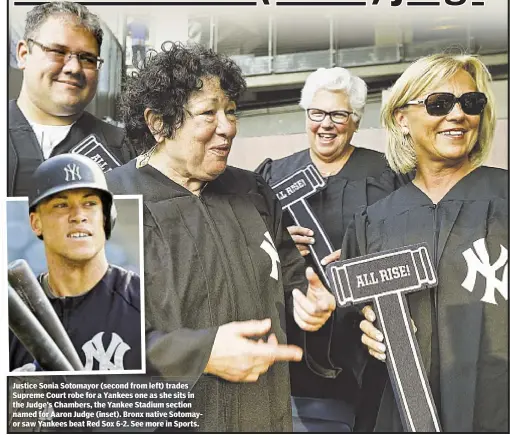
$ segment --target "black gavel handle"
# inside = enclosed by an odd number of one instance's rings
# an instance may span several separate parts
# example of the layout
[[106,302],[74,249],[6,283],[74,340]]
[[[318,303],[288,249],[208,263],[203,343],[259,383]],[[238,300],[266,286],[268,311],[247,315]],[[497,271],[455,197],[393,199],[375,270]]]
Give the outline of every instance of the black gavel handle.
[[309,245],[310,253],[322,282],[329,287],[329,283],[324,268],[320,262],[324,257],[332,253],[334,249],[326,233],[306,200],[302,200],[292,204],[287,209],[291,215],[296,224],[297,225],[313,230],[315,242],[313,245]]
[[378,327],[384,335],[386,346],[386,362],[391,382],[404,430],[408,432],[442,432],[438,415],[413,329],[411,319],[404,292],[399,292],[374,298],[374,306],[378,322]]

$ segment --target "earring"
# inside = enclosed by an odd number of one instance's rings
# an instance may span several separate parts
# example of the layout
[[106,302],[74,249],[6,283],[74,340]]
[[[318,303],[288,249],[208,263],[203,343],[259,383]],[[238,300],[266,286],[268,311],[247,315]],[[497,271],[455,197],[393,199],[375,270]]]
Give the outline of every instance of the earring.
[[157,145],[154,145],[153,147],[144,153],[143,153],[136,158],[136,168],[138,169],[148,164],[152,156],[156,149]]

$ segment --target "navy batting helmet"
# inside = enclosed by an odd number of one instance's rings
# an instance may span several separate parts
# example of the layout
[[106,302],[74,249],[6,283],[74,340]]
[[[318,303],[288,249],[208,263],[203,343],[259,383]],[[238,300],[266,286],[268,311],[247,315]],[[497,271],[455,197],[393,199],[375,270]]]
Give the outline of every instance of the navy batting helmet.
[[62,154],[51,158],[42,163],[32,175],[30,192],[29,193],[29,212],[33,212],[39,203],[55,194],[66,190],[88,188],[99,191],[102,201],[103,211],[105,218],[105,231],[106,239],[109,239],[110,235],[115,223],[116,217],[116,211],[113,199],[113,194],[109,191],[104,174],[100,167],[90,158],[77,154]]

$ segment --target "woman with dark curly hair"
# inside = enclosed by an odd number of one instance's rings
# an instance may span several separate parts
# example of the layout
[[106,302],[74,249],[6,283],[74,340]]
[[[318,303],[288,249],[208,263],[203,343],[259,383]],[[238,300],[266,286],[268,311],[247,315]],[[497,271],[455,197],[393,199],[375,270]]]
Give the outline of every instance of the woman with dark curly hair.
[[146,323],[157,332],[150,335],[147,353],[150,362],[162,375],[185,380],[194,384],[194,409],[202,414],[197,422],[201,431],[291,431],[291,424],[288,361],[299,361],[303,351],[297,346],[287,345],[284,327],[285,308],[293,310],[296,323],[304,330],[316,331],[326,322],[336,303],[312,270],[305,272],[303,260],[282,223],[279,202],[263,179],[254,173],[226,166],[227,160],[237,128],[236,103],[246,85],[240,70],[230,59],[200,47],[186,48],[179,44],[163,45],[163,51],[149,57],[138,75],[130,80],[122,100],[122,108],[128,138],[141,155],[126,165],[108,173],[109,187],[116,193],[142,193],[144,202],[145,280]]

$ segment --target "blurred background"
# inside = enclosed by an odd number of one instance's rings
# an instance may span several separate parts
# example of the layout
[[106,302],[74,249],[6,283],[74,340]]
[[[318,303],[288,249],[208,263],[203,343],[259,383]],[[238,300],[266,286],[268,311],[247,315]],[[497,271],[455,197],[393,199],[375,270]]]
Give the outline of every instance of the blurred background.
[[[164,41],[171,40],[186,43],[198,43],[230,56],[240,65],[247,79],[248,89],[240,103],[241,117],[229,164],[252,170],[266,157],[279,158],[307,147],[304,112],[298,107],[301,89],[307,76],[319,67],[342,66],[365,80],[369,87],[369,95],[364,118],[352,144],[384,151],[384,132],[380,129],[379,114],[385,92],[412,61],[421,56],[443,51],[466,52],[479,55],[493,75],[493,87],[497,100],[497,128],[493,150],[487,165],[508,168],[508,0],[485,0],[485,6],[471,6],[471,0],[460,6],[449,6],[442,0],[440,6],[410,6],[390,7],[389,3],[359,7],[337,6],[257,7],[208,7],[144,6],[96,6],[87,6],[103,20],[105,35],[101,55],[107,60],[100,72],[100,81],[97,95],[88,109],[98,117],[118,123],[116,101],[122,90],[123,78],[135,71],[137,63],[149,49],[159,49]],[[9,10],[11,48],[9,72],[9,98],[16,98],[21,85],[21,72],[16,68],[15,45],[23,33],[25,14],[31,7],[19,2]]]
[[[141,231],[139,219],[139,208],[142,202],[137,199],[125,198],[115,198],[115,203],[118,213],[114,229],[106,245],[106,255],[109,263],[121,266],[140,275],[140,241]],[[7,240],[8,262],[18,259],[25,259],[36,275],[47,271],[43,242],[34,235],[30,226],[28,208],[28,198],[8,198],[6,203],[7,231]]]

